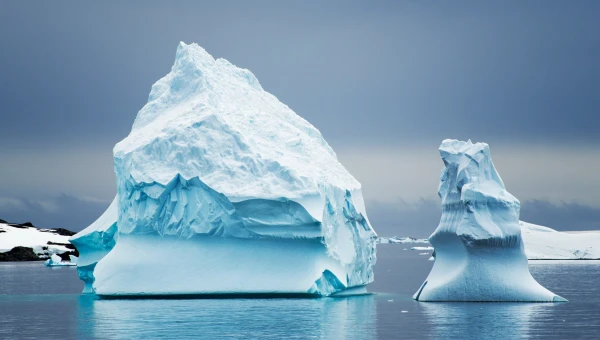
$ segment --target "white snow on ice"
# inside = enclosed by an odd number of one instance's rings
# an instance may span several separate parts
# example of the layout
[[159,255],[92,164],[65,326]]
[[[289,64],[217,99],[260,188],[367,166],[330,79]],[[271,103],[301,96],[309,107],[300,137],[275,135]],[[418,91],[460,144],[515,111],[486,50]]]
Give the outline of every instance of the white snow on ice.
[[525,244],[525,249],[528,259],[533,260],[583,260],[600,259],[600,231],[562,232],[549,228],[521,221],[521,231],[523,240]]

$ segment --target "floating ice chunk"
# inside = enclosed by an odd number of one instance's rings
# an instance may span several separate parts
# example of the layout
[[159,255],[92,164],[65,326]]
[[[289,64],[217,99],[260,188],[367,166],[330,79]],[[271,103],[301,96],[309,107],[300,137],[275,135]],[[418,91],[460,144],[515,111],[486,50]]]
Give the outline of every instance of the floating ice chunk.
[[431,251],[435,249],[432,247],[412,247],[409,249],[419,251]]
[[537,301],[542,302],[567,301],[540,285],[530,274],[522,240],[519,219],[520,202],[506,190],[492,162],[487,144],[445,140],[439,148],[445,167],[441,174],[438,193],[442,201],[442,217],[439,225],[429,239],[435,249],[436,257],[431,273],[414,296],[415,301]]
[[347,287],[332,273],[328,270],[325,270],[320,278],[316,280],[314,285],[309,289],[309,293],[314,294],[328,296],[332,294],[343,290]]
[[129,135],[114,147],[114,161],[118,192],[114,202],[100,219],[71,240],[80,249],[79,272],[88,290],[103,295],[290,293],[328,295],[364,292],[364,286],[373,281],[376,235],[367,218],[360,184],[338,161],[334,152],[316,129],[263,89],[250,71],[238,68],[223,59],[215,59],[199,46],[180,43],[171,72],[153,85],[147,104],[139,112]]
[[74,266],[77,264],[72,262],[62,261],[61,257],[55,254],[53,254],[49,259],[44,262],[45,265],[49,267],[62,266]]
[[394,236],[389,238],[384,238],[382,237],[378,239],[378,243],[391,243],[395,244],[400,243],[422,243],[427,244],[430,242],[426,239],[418,239],[411,237],[398,237]]

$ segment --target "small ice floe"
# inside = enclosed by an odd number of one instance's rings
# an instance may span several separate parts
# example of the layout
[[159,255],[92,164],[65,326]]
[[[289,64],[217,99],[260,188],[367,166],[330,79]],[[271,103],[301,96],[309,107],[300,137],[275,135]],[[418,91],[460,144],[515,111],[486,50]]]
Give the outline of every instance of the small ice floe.
[[416,243],[429,244],[429,243],[428,239],[419,239],[411,237],[398,237],[394,236],[387,239],[382,239],[381,243],[383,243],[387,240],[387,243]]
[[389,299],[388,302],[393,302],[394,300],[393,299]]
[[402,310],[401,313],[408,313],[408,311],[404,310]]
[[435,258],[436,257],[432,256],[427,260],[430,261],[435,261]]
[[425,247],[411,247],[411,250],[422,251],[430,251],[434,250],[434,248],[429,246]]
[[49,267],[64,266],[76,266],[77,264],[77,257],[70,255],[69,256],[71,260],[70,262],[66,261],[62,261],[61,257],[55,254],[53,254],[49,259],[45,261],[45,265]]

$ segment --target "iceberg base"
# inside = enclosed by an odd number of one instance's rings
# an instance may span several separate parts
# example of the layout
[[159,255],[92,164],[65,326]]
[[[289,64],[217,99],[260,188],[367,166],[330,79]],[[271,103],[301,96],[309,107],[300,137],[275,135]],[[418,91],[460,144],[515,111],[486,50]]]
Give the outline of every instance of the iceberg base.
[[[94,281],[92,289],[95,294],[105,297],[184,296],[206,294],[212,295],[283,294],[314,296],[330,296],[347,290],[354,295],[366,291],[363,287],[348,287],[346,270],[339,261],[328,255],[326,247],[320,239],[250,239],[198,236],[188,239],[182,239],[174,236],[144,235],[130,235],[122,234],[113,250],[97,264],[94,270]],[[319,284],[325,276],[334,284]]]
[[433,302],[535,302],[563,302],[567,300],[553,293],[539,284],[531,275],[528,268],[528,261],[519,242],[515,244],[511,239],[486,240],[487,244],[477,244],[471,243],[467,247],[459,237],[451,235],[436,235],[436,260],[430,274],[413,297],[416,301]]

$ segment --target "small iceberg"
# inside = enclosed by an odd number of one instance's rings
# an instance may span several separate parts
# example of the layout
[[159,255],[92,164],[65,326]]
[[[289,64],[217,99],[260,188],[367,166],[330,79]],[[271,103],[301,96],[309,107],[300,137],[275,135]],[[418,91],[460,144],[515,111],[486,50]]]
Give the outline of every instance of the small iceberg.
[[484,143],[474,143],[454,140],[444,140],[440,148],[440,153],[445,165],[441,175],[438,193],[442,202],[442,217],[439,225],[429,239],[431,244],[435,249],[435,261],[430,274],[413,297],[416,301],[480,301],[558,302],[566,300],[540,285],[530,274],[519,222],[520,202],[507,191],[492,161],[488,145]]
[[433,251],[434,249],[434,248],[430,246],[424,247],[416,246],[418,247],[413,247],[409,248],[412,250],[419,251]]
[[383,244],[388,243],[395,244],[416,243],[420,243],[427,244],[429,243],[428,239],[419,239],[411,237],[398,237],[394,236],[388,238],[382,237],[378,238],[378,243]]
[[70,266],[76,266],[77,264],[77,257],[72,255],[69,255],[70,259],[70,263],[69,261],[62,261],[61,257],[57,254],[53,254],[48,260],[46,260],[44,264],[49,267]]

